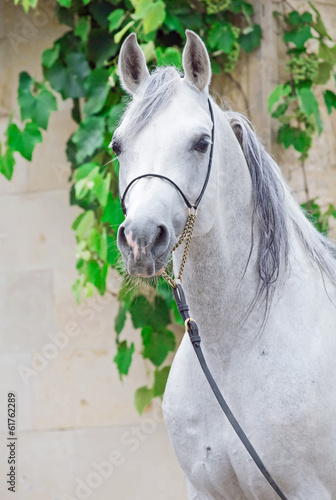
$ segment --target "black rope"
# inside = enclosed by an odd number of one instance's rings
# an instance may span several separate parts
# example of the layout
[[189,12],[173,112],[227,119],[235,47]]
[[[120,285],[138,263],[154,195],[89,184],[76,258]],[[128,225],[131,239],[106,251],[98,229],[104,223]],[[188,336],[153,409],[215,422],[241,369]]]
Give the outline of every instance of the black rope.
[[201,340],[196,322],[189,318],[189,308],[186,302],[185,295],[181,285],[176,283],[176,288],[173,288],[173,293],[180,315],[185,323],[188,319],[187,330],[195,352],[207,380],[216,398],[229,421],[240,440],[263,475],[273,489],[282,500],[288,500],[284,493],[283,493],[266,468],[258,454],[233,414],[220,391],[207,365],[200,345]]

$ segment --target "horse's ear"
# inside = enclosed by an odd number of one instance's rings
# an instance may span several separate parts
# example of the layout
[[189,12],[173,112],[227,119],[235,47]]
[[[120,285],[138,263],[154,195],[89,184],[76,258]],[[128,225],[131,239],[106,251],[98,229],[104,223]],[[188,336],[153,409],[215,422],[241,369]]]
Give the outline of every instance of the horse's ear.
[[132,33],[127,37],[122,46],[120,52],[118,64],[120,81],[123,87],[128,93],[134,94],[142,82],[150,75],[146,63],[145,56],[139,45],[138,45],[135,33]]
[[207,89],[211,79],[211,68],[210,61],[206,47],[201,38],[192,31],[186,29],[187,42],[183,51],[183,67],[186,78],[201,91]]

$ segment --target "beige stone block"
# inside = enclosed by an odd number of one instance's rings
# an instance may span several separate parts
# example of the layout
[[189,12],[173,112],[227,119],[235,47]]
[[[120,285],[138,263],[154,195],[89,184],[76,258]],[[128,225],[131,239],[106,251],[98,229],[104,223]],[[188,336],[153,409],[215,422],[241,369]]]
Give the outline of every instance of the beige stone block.
[[1,286],[0,293],[1,308],[2,312],[0,321],[1,327],[0,344],[2,353],[21,352],[25,352],[40,348],[50,341],[48,335],[54,329],[53,318],[53,306],[52,273],[48,270],[37,271],[18,273],[3,273],[0,279]]
[[59,491],[71,489],[73,482],[74,471],[73,452],[73,432],[54,431],[50,432],[24,432],[19,435],[19,440],[17,446],[18,465],[16,478],[17,490],[15,494],[8,494],[5,488],[2,473],[0,480],[0,497],[5,500],[9,499],[13,497],[18,500],[57,500]]
[[121,500],[158,500],[181,499],[186,498],[186,488],[184,478],[171,447],[164,424],[160,423],[157,418],[146,416],[135,426],[121,426],[114,428],[84,430],[76,431],[74,439],[75,487],[69,493],[74,496],[78,493],[86,491],[92,500],[107,500],[112,497]]
[[133,396],[136,389],[147,382],[144,362],[139,355],[135,354],[129,375],[121,384],[113,359],[115,355],[115,349],[54,350],[54,355],[49,351],[42,354],[45,358],[49,355],[46,366],[40,356],[32,361],[39,367],[39,372],[34,378],[34,428],[40,429],[100,426],[138,422],[139,418],[133,403]]
[[1,232],[7,236],[1,242],[0,271],[27,270],[50,268],[58,266],[74,265],[75,247],[75,237],[70,227],[78,212],[78,208],[69,206],[67,189],[45,193],[34,193],[21,196],[13,195],[0,197]]
[[[18,435],[23,431],[32,429],[33,423],[33,397],[31,384],[27,384],[20,371],[22,366],[30,366],[31,362],[31,355],[27,353],[20,354],[2,355],[0,357],[0,432],[7,433],[8,429],[7,414],[7,397],[9,392],[14,392],[16,395],[16,423]],[[3,455],[1,450],[0,455]]]
[[34,152],[33,160],[28,167],[27,191],[34,191],[65,188],[70,190],[69,180],[70,172],[70,166],[67,160],[65,151],[67,141],[78,126],[71,118],[71,110],[72,104],[70,100],[63,101],[58,97],[58,111],[52,112],[50,116],[48,131],[43,133],[43,142],[38,144]]

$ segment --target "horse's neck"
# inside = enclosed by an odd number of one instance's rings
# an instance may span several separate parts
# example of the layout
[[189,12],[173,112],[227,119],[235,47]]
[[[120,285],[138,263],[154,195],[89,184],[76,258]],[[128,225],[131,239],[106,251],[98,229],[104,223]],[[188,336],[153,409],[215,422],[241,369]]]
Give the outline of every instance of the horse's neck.
[[[257,268],[257,228],[254,229],[254,243],[252,248],[252,193],[249,171],[239,145],[230,129],[225,129],[226,136],[230,144],[223,145],[221,153],[217,158],[213,175],[217,175],[218,190],[217,203],[213,208],[216,213],[212,229],[205,235],[193,237],[183,276],[183,285],[190,308],[191,315],[198,321],[201,332],[206,331],[205,344],[218,346],[218,339],[226,350],[230,347],[230,343],[241,324],[244,316],[256,295],[259,283]],[[182,250],[178,249],[174,258],[174,268],[177,269],[182,256]],[[223,328],[228,334],[223,339]],[[206,210],[206,203],[199,210]],[[237,347],[237,338],[233,342]],[[217,138],[219,133],[217,125]]]

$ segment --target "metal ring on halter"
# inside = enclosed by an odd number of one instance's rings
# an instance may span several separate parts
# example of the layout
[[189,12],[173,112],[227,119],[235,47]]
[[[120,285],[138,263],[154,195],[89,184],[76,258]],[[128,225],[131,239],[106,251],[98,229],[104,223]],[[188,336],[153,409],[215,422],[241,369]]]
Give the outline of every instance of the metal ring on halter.
[[[175,287],[176,289],[177,285],[182,285],[182,279],[181,277],[177,277],[173,280],[174,282]],[[179,282],[176,281],[179,280]]]
[[[190,207],[188,207],[188,215],[190,218],[191,214],[192,216],[196,216],[197,214],[197,208],[194,204]],[[193,212],[191,212],[192,210],[193,208]]]
[[185,320],[185,325],[186,331],[190,331],[189,330],[188,326],[190,321],[192,321],[196,323],[194,319],[190,317]]

